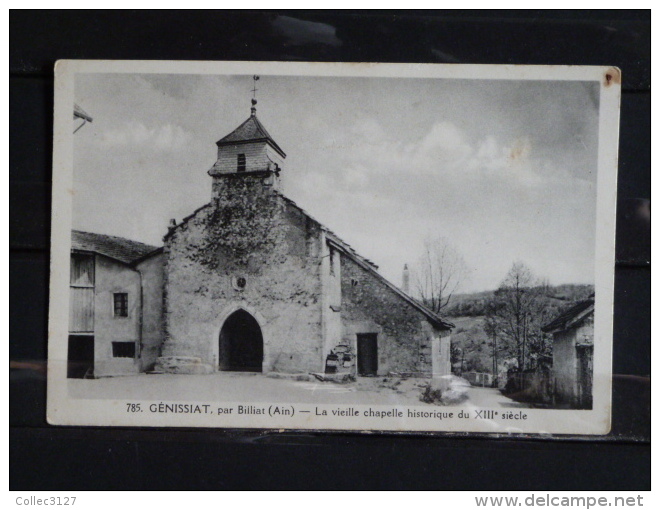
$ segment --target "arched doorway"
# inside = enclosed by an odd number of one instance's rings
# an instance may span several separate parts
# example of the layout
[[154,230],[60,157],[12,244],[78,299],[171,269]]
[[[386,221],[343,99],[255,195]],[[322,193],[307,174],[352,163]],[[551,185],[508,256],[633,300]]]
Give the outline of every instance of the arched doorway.
[[239,309],[227,318],[221,330],[219,337],[219,370],[228,371],[262,372],[263,354],[263,338],[260,326],[253,316],[244,310]]

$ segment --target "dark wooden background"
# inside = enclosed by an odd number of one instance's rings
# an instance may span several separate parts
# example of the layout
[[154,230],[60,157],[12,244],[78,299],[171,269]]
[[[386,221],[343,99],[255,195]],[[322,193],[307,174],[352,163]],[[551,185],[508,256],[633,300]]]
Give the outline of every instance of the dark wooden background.
[[[650,11],[540,11],[358,12],[290,11],[286,12],[10,11],[10,304],[10,479],[11,490],[134,489],[520,489],[650,490],[650,221],[644,213],[650,202]],[[617,260],[615,285],[613,431],[607,438],[499,438],[472,436],[415,436],[306,433],[277,434],[257,431],[50,427],[45,420],[45,369],[47,330],[53,91],[53,66],[57,59],[276,60],[313,61],[612,65],[622,68],[623,83],[618,191]],[[334,37],[319,29],[318,22],[335,28]]]

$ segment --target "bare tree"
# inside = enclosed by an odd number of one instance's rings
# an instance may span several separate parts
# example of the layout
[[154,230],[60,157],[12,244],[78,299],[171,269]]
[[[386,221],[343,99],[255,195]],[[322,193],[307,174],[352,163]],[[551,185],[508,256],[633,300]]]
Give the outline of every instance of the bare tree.
[[414,269],[413,278],[416,289],[423,302],[434,312],[439,313],[447,306],[451,298],[467,274],[467,266],[462,255],[455,249],[445,237],[427,238],[424,244],[424,252]]
[[526,368],[531,355],[538,355],[543,354],[545,344],[543,334],[540,329],[547,315],[546,307],[543,298],[545,288],[526,265],[520,262],[515,262],[495,293],[494,316],[492,326],[497,325],[496,329],[506,338],[510,341],[510,346],[518,361],[518,367],[521,371]]
[[498,304],[495,299],[491,299],[486,303],[485,310],[486,314],[483,324],[483,331],[487,334],[489,341],[489,345],[491,349],[492,363],[492,372],[495,386],[499,385],[499,353],[503,346],[498,345],[498,336],[500,333],[502,319],[499,315]]

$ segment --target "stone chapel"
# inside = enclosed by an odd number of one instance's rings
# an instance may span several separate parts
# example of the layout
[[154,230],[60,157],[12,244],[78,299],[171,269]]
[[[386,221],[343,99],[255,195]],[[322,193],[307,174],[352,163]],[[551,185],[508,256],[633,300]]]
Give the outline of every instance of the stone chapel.
[[134,348],[136,370],[172,373],[209,373],[220,371],[306,373],[345,372],[361,377],[394,373],[424,376],[449,374],[449,334],[453,326],[383,277],[374,263],[358,254],[354,249],[278,190],[286,154],[257,118],[254,98],[249,118],[217,143],[217,160],[208,172],[211,180],[211,201],[179,222],[171,223],[157,258],[161,267],[162,309],[157,311],[162,333],[157,356],[152,354],[149,362],[140,359],[141,345]]

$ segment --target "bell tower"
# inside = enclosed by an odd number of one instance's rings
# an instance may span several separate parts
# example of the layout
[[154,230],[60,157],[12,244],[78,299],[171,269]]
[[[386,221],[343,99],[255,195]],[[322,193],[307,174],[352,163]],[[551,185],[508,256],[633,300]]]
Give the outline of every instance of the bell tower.
[[213,179],[214,197],[216,188],[227,178],[260,178],[265,186],[271,186],[276,189],[279,184],[279,175],[286,155],[270,135],[257,117],[256,112],[256,82],[260,77],[254,76],[253,96],[251,102],[251,113],[247,120],[230,133],[216,142],[218,148],[217,155],[217,160],[208,173]]

